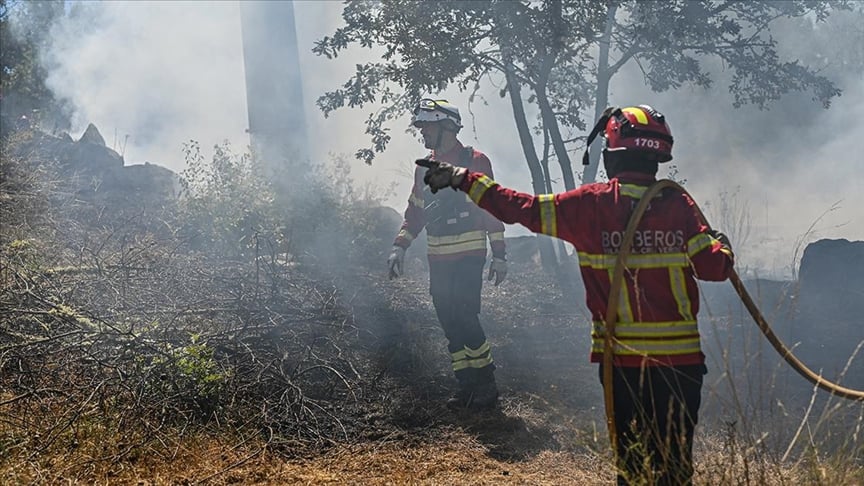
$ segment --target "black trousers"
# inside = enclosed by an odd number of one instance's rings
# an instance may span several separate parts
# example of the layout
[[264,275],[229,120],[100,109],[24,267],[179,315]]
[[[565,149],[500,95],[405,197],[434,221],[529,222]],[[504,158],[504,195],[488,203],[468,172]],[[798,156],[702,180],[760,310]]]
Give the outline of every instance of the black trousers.
[[[479,319],[483,273],[485,257],[469,257],[451,261],[430,261],[430,292],[437,316],[448,343],[448,350],[454,358],[454,372],[462,387],[470,387],[494,381],[494,365],[491,361],[491,351]],[[472,359],[460,362],[456,356],[467,351]],[[472,363],[469,367],[466,362]]]
[[[701,404],[701,389],[706,368],[703,364],[671,367],[615,367],[613,371],[613,386],[615,423],[617,431],[618,485],[642,484],[675,486],[692,484],[693,467],[692,450],[695,427],[698,422],[698,411]],[[602,383],[603,378],[603,365],[598,372]]]

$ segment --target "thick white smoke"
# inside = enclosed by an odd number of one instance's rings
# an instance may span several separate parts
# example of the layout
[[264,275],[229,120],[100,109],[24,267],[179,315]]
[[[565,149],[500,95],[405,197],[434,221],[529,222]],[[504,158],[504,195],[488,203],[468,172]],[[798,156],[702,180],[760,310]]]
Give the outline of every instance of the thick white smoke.
[[[237,2],[111,2],[74,2],[71,15],[52,32],[54,49],[45,58],[53,66],[50,84],[57,94],[70,100],[75,109],[73,136],[79,135],[90,121],[99,127],[108,144],[125,153],[127,164],[148,161],[181,171],[183,142],[193,138],[206,147],[229,139],[239,152],[249,143],[239,13]],[[770,116],[751,107],[734,110],[721,82],[710,92],[686,89],[673,93],[655,94],[646,89],[637,72],[628,72],[615,79],[611,101],[616,104],[650,103],[667,115],[676,138],[675,163],[694,196],[713,210],[719,206],[719,195],[724,192],[749,208],[750,233],[743,256],[765,276],[787,276],[792,271],[795,246],[819,237],[864,239],[864,219],[859,146],[864,133],[864,83],[839,79],[845,93],[827,112],[814,103],[803,121],[783,114],[783,99],[774,105]],[[337,88],[352,74],[355,64],[376,59],[375,51],[356,49],[331,61],[311,54],[312,43],[341,24],[342,2],[295,1],[295,14],[312,159],[327,160],[331,154],[351,154],[369,143],[363,121],[375,108],[338,110],[325,120],[313,102],[322,92]],[[467,125],[460,139],[490,154],[499,182],[524,191],[531,187],[507,99],[499,98],[493,86],[468,108],[467,95],[452,91],[443,94],[461,107]],[[351,177],[382,187],[395,182],[395,195],[387,202],[401,211],[407,197],[413,160],[424,153],[422,146],[396,125],[390,149],[371,168],[356,162]],[[760,123],[787,124],[767,139],[751,136],[762,127]],[[574,168],[579,169],[579,150],[573,152]],[[827,211],[810,235],[804,233]],[[512,227],[507,234],[521,234],[521,230]]]
[[210,4],[194,2],[82,2],[73,4],[70,10],[71,15],[52,32],[54,50],[48,54],[48,61],[55,66],[48,82],[57,95],[71,100],[74,108],[73,137],[79,135],[90,121],[100,129],[107,143],[125,154],[127,163],[153,162],[176,170],[182,168],[181,146],[184,141],[196,139],[206,146],[228,140],[242,147],[249,143],[244,135],[247,120],[237,3],[217,2]]

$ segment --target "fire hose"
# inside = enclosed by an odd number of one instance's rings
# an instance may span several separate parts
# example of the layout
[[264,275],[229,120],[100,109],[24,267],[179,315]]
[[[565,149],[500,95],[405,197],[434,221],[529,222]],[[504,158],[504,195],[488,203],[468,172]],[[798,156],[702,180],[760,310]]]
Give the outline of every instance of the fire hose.
[[[616,443],[617,434],[614,417],[614,398],[612,386],[615,340],[615,326],[617,318],[617,310],[627,258],[630,253],[635,232],[652,198],[665,188],[673,188],[689,196],[686,190],[674,181],[668,180],[659,180],[649,187],[641,198],[628,222],[614,268],[605,320],[603,367],[603,383],[606,418],[613,452],[617,458]],[[847,388],[827,380],[811,370],[793,354],[792,350],[785,345],[775,334],[747,291],[734,268],[729,268],[728,277],[738,295],[759,328],[774,348],[795,371],[819,388],[846,399],[864,401],[864,391]],[[705,225],[710,227],[703,213],[694,202],[694,207],[700,219]]]

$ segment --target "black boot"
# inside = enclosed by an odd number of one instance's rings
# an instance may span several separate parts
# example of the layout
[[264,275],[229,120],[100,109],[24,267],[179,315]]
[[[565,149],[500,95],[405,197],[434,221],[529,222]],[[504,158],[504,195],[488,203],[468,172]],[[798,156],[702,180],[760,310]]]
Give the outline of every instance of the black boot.
[[456,393],[447,400],[446,405],[448,409],[455,410],[462,410],[467,409],[471,401],[473,394],[472,388],[460,387]]
[[460,388],[452,397],[447,400],[447,407],[452,410],[484,410],[493,408],[497,406],[499,394],[494,377],[485,377],[486,379],[479,383],[473,380],[469,382],[460,380]]
[[476,410],[483,410],[495,408],[498,404],[499,393],[495,382],[492,381],[476,386],[473,392],[468,408]]

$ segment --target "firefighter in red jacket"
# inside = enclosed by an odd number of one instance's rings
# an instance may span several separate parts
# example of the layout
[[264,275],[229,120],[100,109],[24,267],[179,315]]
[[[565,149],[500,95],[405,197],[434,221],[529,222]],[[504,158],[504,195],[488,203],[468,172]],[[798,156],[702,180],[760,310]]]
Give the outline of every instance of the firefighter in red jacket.
[[[619,303],[613,369],[614,414],[617,431],[618,483],[688,484],[692,482],[692,440],[700,406],[703,375],[707,372],[696,319],[700,304],[696,280],[723,281],[734,260],[727,237],[704,226],[694,208],[694,202],[682,192],[668,190],[652,200],[636,232]],[[473,201],[505,223],[520,223],[534,232],[561,238],[573,244],[577,250],[589,308],[593,320],[591,362],[602,363],[604,344],[604,320],[617,253],[632,210],[655,178],[659,163],[671,160],[672,136],[663,115],[647,105],[607,109],[589,136],[589,144],[600,131],[605,137],[604,164],[610,182],[588,184],[565,193],[542,195],[523,194],[501,186],[483,174],[443,164],[431,167],[424,178],[434,192],[448,186],[466,192]]]
[[[447,339],[453,369],[459,385],[458,391],[447,402],[448,408],[477,410],[495,407],[498,399],[491,348],[479,321],[483,272],[487,254],[487,237],[493,254],[489,269],[489,277],[497,286],[506,276],[504,225],[485,211],[477,207],[465,194],[449,191],[432,193],[423,182],[424,169],[417,167],[414,182],[401,228],[395,240],[393,250],[388,260],[391,279],[402,273],[405,251],[425,226],[427,232],[430,291],[437,316]],[[426,148],[432,150],[430,158],[492,177],[491,164],[486,155],[460,143],[456,136],[462,127],[459,109],[445,100],[423,99],[415,109],[412,124],[420,130]]]

